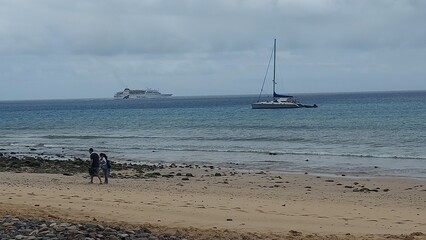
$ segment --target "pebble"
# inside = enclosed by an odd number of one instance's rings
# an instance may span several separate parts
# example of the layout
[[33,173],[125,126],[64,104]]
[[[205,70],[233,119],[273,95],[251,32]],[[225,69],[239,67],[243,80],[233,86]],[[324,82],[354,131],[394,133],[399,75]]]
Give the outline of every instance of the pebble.
[[167,240],[186,240],[187,237],[159,233],[154,234],[148,229],[144,227],[138,229],[134,229],[112,226],[105,226],[91,223],[81,224],[77,223],[35,219],[19,217],[20,218],[5,216],[0,218],[0,239],[24,239],[28,240],[41,239],[45,240],[68,239],[85,239],[89,240],[98,239],[121,239],[126,240],[143,239],[158,240],[156,239]]

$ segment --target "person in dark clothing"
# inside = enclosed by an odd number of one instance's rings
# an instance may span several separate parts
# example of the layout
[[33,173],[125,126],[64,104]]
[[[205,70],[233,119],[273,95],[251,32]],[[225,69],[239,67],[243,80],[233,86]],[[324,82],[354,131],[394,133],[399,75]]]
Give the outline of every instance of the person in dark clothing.
[[90,148],[89,151],[91,163],[90,162],[89,172],[91,179],[90,183],[93,183],[93,179],[96,175],[97,176],[100,182],[101,185],[103,183],[99,174],[100,160],[99,155],[93,151],[93,148]]

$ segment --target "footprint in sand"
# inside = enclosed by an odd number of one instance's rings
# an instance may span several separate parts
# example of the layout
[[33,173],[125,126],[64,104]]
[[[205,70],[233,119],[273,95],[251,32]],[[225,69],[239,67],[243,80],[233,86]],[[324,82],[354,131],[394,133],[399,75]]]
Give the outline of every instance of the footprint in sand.
[[256,209],[257,212],[263,213],[267,214],[265,213],[268,213],[260,209]]
[[239,211],[237,212],[242,212],[246,213],[248,212],[244,210],[239,207],[236,207],[232,209]]

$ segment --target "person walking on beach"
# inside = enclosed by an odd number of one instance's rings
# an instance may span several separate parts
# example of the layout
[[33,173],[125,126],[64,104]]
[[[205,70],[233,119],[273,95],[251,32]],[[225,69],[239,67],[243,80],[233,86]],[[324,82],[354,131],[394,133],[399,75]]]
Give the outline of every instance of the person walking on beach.
[[93,180],[94,176],[97,176],[100,182],[101,185],[102,183],[102,181],[100,176],[99,173],[100,162],[99,155],[93,151],[93,148],[90,148],[89,151],[91,161],[89,169],[89,172],[91,179],[90,183],[93,183]]
[[103,171],[104,179],[104,183],[107,184],[108,184],[108,182],[110,171],[111,166],[107,156],[105,153],[100,153],[100,162],[101,168]]

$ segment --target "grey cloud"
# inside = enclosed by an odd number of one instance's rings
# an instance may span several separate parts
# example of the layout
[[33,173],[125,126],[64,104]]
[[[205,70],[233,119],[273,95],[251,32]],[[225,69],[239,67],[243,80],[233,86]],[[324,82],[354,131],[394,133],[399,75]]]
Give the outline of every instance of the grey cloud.
[[[27,82],[41,83],[58,89],[62,88],[75,89],[68,96],[86,96],[85,85],[100,86],[104,89],[94,96],[111,96],[105,92],[114,92],[123,85],[160,88],[179,95],[194,94],[232,94],[257,93],[270,52],[273,38],[278,38],[278,60],[282,71],[279,76],[285,80],[283,91],[292,92],[302,92],[362,90],[376,89],[382,86],[384,90],[421,87],[420,79],[425,76],[426,31],[422,25],[426,20],[426,1],[416,0],[351,0],[347,1],[331,0],[227,0],[207,1],[185,0],[146,0],[98,1],[16,0],[12,1],[0,0],[0,89],[11,87],[24,87]],[[0,95],[9,96],[4,90],[0,90]],[[383,84],[385,78],[393,84]]]
[[101,1],[72,1],[67,2],[51,1],[11,1],[2,4],[2,28],[0,48],[2,52],[12,52],[36,54],[53,53],[97,54],[172,53],[178,53],[202,51],[244,51],[258,48],[260,42],[275,36],[283,38],[283,44],[290,48],[344,48],[409,47],[416,45],[425,46],[425,30],[419,28],[420,21],[425,21],[424,4],[420,1],[226,1],[189,1]]

